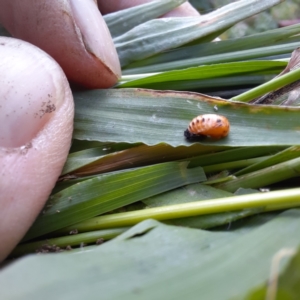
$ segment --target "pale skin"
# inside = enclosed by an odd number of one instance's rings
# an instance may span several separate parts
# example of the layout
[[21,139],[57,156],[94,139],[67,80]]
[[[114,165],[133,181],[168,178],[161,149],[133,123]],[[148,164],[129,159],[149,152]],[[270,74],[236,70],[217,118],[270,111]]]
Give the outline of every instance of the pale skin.
[[[147,2],[152,0],[122,0],[98,1],[99,10],[95,0],[0,0],[0,22],[17,38],[28,42],[9,38],[0,37],[0,80],[1,84],[0,95],[0,250],[0,261],[4,259],[22,238],[43,207],[59,176],[69,151],[72,133],[74,112],[73,99],[66,76],[73,81],[91,88],[108,88],[116,83],[121,74],[120,66],[116,52],[108,30],[101,15]],[[199,16],[198,12],[187,3],[167,14],[167,16]]]

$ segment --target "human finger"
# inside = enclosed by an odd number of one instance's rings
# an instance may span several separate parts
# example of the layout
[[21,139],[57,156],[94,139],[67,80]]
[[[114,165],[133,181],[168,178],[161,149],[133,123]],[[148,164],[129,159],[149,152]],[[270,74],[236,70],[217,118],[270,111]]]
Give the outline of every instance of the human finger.
[[93,0],[54,0],[50,1],[46,0],[0,0],[0,21],[7,30],[15,37],[31,43],[42,49],[53,57],[60,65],[69,79],[74,82],[89,88],[108,88],[115,84],[121,75],[121,71],[117,53],[110,34],[106,24],[98,9],[96,2]]
[[1,83],[0,96],[0,226],[0,261],[5,258],[8,254],[24,235],[34,221],[47,199],[61,171],[69,151],[72,135],[74,110],[73,105],[73,99],[68,82],[61,68],[51,57],[36,47],[23,41],[10,38],[0,37],[0,78]]

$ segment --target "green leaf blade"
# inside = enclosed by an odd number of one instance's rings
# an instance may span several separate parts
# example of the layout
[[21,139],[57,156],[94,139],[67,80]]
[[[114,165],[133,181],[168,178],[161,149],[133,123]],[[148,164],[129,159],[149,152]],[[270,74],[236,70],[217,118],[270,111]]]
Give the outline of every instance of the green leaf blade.
[[191,146],[190,142],[186,141],[183,134],[191,120],[198,115],[208,113],[216,113],[217,106],[217,113],[227,117],[230,123],[231,129],[227,138],[216,141],[208,139],[200,142],[204,145],[237,147],[244,146],[279,146],[294,145],[300,138],[299,121],[299,108],[292,108],[269,106],[259,106],[227,101],[217,98],[210,97],[200,94],[184,92],[158,91],[136,89],[121,89],[117,90],[99,90],[73,94],[76,105],[74,139],[113,142],[142,143],[150,145],[165,143],[175,147],[182,145]]
[[[267,287],[267,281],[269,277],[273,258],[282,248],[299,249],[300,214],[299,210],[290,210],[277,216],[271,215],[268,220],[263,216],[254,217],[244,224],[244,229],[237,228],[233,231],[213,232],[169,226],[150,221],[143,222],[117,238],[100,247],[95,247],[85,251],[76,252],[71,256],[66,254],[30,256],[11,265],[0,273],[0,299],[66,299],[98,299],[100,294],[105,295],[107,299],[127,299],[171,299],[199,299],[199,294],[204,299],[244,299],[250,291],[255,290],[259,287]],[[290,256],[278,269],[279,275],[283,274],[294,257]],[[41,269],[46,271],[41,277]]]
[[[278,0],[260,1],[256,0],[245,1],[245,0],[229,4],[209,14],[198,17],[174,18],[162,19],[149,21],[143,24],[138,26],[124,34],[114,40],[122,67],[133,61],[142,59],[158,53],[168,49],[174,48],[201,38],[204,39],[208,37],[212,40],[222,32],[236,23],[281,2]],[[169,34],[166,36],[166,31]]]
[[111,33],[112,37],[116,37],[122,34],[136,26],[152,19],[159,17],[175,8],[185,2],[187,0],[165,0],[163,1],[154,1],[112,13],[104,15],[104,19]]
[[93,217],[141,200],[149,197],[186,184],[207,180],[202,168],[186,169],[187,163],[173,162],[141,168],[134,170],[120,172],[113,174],[96,176],[92,178],[73,185],[51,196],[42,215],[40,215],[25,237],[26,240],[48,233]]

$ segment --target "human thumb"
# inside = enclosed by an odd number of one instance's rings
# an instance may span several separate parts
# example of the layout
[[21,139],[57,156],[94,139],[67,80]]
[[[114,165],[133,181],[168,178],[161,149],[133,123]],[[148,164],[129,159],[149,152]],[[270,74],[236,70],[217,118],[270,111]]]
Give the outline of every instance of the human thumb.
[[0,237],[0,261],[4,259],[21,239],[32,224],[45,203],[60,173],[69,151],[72,133],[74,109],[72,96],[68,82],[61,68],[53,59],[41,50],[34,46],[25,42],[11,38],[0,37],[0,80],[1,84],[0,95]]

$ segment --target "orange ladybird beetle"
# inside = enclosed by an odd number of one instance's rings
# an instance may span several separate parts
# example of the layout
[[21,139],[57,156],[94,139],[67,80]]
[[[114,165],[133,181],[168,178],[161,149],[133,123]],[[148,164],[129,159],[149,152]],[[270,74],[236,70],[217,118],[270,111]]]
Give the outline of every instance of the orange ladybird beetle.
[[188,140],[193,140],[202,139],[208,137],[217,140],[225,137],[229,134],[230,126],[228,119],[226,117],[214,114],[203,114],[205,115],[200,115],[194,118],[190,123],[188,129],[185,130],[184,135]]

